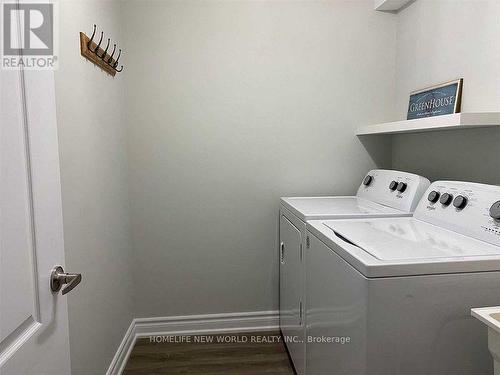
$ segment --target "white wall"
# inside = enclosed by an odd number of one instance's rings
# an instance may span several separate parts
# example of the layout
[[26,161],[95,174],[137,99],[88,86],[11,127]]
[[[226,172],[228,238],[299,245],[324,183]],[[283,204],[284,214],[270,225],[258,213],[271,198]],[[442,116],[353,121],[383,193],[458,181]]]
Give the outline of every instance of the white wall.
[[[397,14],[398,24],[396,95],[399,118],[406,118],[409,92],[413,90],[460,77],[464,77],[464,85],[462,107],[462,112],[500,111],[500,51],[498,47],[500,39],[500,2],[496,0],[448,0],[432,1],[418,0]],[[500,184],[500,131],[480,129],[458,131],[393,136],[393,167],[423,174],[432,179],[455,179]]]
[[373,1],[256,1],[238,2],[216,1],[169,1],[127,2],[124,7],[125,42],[126,109],[129,132],[130,177],[135,260],[136,316],[156,316],[224,312],[274,310],[278,307],[278,268],[276,252],[278,202],[281,195],[341,194],[354,192],[364,173],[375,165],[390,166],[390,139],[367,140],[363,146],[353,134],[355,127],[368,121],[384,121],[393,118],[395,43],[395,16],[373,11]]
[[80,56],[79,31],[91,32],[93,23],[104,29],[105,33],[119,42],[123,42],[118,1],[71,1],[65,0],[60,2],[60,67],[56,74],[56,88],[61,167],[63,209],[67,271],[83,273],[83,281],[75,290],[68,294],[72,375],[100,375],[104,374],[132,318],[133,300],[131,261],[132,248],[130,234],[126,149],[126,131],[123,102],[124,78],[122,74],[112,78]]

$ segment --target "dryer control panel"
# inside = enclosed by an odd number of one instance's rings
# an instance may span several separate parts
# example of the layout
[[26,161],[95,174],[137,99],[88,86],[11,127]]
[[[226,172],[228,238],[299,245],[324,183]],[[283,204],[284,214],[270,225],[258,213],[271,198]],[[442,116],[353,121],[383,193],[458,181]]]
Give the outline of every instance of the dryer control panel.
[[500,186],[464,182],[448,181],[438,181],[431,184],[422,198],[414,214],[415,218],[486,242],[500,246]]
[[413,212],[417,206],[422,196],[430,184],[429,180],[419,175],[399,171],[378,169],[370,171],[363,179],[357,193],[358,197],[368,199],[377,203],[407,212]]

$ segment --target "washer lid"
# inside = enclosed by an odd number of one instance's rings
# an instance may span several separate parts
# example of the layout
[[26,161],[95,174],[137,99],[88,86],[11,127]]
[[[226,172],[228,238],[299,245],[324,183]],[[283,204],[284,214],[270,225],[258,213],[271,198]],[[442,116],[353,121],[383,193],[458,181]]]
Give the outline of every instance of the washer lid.
[[376,203],[366,199],[353,196],[326,196],[324,197],[287,197],[281,198],[281,204],[297,216],[303,220],[320,219],[364,218],[390,216],[407,216],[411,215],[402,211]]
[[468,257],[496,255],[500,255],[500,247],[489,244],[427,223],[412,219],[382,219],[333,222],[325,222],[326,226],[352,244],[359,247],[376,258],[383,261],[428,259],[439,258]]
[[[317,237],[331,249],[360,272],[367,277],[382,277],[493,271],[500,271],[500,247],[412,218],[391,218],[358,219],[348,220],[319,220],[307,222],[307,230]],[[314,247],[309,254],[314,255]]]

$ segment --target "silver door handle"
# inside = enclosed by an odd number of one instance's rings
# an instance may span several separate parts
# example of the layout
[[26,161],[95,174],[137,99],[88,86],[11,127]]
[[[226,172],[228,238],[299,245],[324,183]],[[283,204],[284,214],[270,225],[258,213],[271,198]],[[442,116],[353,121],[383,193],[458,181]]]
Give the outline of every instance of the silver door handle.
[[50,283],[52,292],[59,292],[64,284],[68,284],[62,291],[62,296],[68,293],[72,290],[81,282],[82,278],[82,274],[77,274],[65,273],[63,268],[60,266],[55,266],[51,272]]
[[284,242],[281,242],[280,245],[280,263],[283,264],[284,264],[284,255],[285,247]]

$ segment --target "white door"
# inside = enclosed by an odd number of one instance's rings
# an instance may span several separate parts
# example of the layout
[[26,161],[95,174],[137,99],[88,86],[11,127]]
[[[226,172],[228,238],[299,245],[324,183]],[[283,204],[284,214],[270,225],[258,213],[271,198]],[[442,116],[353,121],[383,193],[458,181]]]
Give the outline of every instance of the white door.
[[49,279],[53,266],[64,264],[63,233],[54,86],[53,71],[8,71],[0,69],[0,294],[0,375],[70,375],[70,369],[67,305],[65,296],[51,291]]

